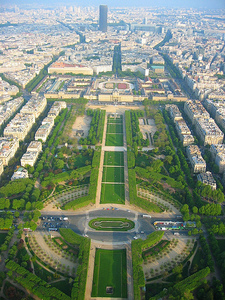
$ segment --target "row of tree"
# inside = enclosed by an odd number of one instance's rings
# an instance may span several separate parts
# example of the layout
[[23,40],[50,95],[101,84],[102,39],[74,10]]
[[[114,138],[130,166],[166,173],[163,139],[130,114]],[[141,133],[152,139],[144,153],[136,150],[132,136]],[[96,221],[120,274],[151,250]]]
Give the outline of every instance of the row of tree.
[[97,184],[98,180],[99,168],[101,152],[101,148],[99,147],[100,148],[96,148],[94,154],[92,162],[91,170],[90,181],[89,191],[88,195],[72,201],[64,205],[63,209],[67,210],[68,209],[78,209],[78,208],[86,206],[91,203],[95,203],[96,194],[97,190]]
[[87,115],[92,117],[89,133],[87,138],[81,138],[78,142],[82,145],[95,145],[100,142],[102,141],[103,132],[104,128],[104,124],[106,111],[104,110],[97,109],[93,110],[92,109],[88,109],[87,111]]
[[14,277],[14,280],[17,282],[32,293],[41,299],[48,300],[67,300],[71,299],[71,298],[56,288],[51,286],[43,280],[41,279],[37,276],[31,273],[23,267],[11,260],[6,264],[6,268],[10,270],[8,273],[9,278]]
[[26,86],[26,90],[27,88],[28,92],[31,92],[41,81],[48,73],[48,67],[54,62],[61,56],[64,55],[64,51],[63,51],[58,54],[60,55],[57,55],[53,56],[52,60],[46,65],[44,67],[39,73],[39,74],[35,76],[37,77],[34,77]]
[[210,268],[211,272],[214,272],[214,264],[210,249],[206,239],[203,235],[200,235],[199,240],[201,246],[205,261],[206,265]]
[[89,258],[90,244],[90,240],[89,238],[85,238],[75,233],[70,229],[68,229],[61,228],[60,233],[64,239],[68,242],[73,245],[79,245],[79,252],[78,259],[79,265],[77,269],[76,276],[73,286],[71,294],[71,299],[82,300],[84,299],[86,283],[87,278],[88,266]]

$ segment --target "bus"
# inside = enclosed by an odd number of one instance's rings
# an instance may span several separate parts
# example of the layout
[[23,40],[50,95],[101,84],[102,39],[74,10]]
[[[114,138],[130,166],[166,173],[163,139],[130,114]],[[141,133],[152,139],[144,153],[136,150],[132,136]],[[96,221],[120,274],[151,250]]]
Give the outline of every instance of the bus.
[[57,231],[59,229],[55,228],[49,228],[49,232],[52,231]]

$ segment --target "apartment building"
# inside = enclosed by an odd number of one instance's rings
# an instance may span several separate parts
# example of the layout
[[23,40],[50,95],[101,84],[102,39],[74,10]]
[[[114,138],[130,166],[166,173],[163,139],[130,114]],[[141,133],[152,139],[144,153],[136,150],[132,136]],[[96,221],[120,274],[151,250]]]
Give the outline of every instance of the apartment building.
[[53,126],[51,124],[47,123],[43,124],[42,124],[37,131],[35,135],[35,139],[36,141],[41,140],[44,142],[46,142],[47,138],[51,131]]
[[27,134],[30,130],[35,122],[35,119],[34,114],[22,113],[18,113],[11,121],[4,130],[4,136],[7,137],[16,137],[20,140],[24,140]]
[[217,184],[216,186],[216,181],[213,177],[211,172],[207,171],[208,172],[201,173],[197,175],[198,182],[199,181],[200,181],[204,184],[208,185],[214,190],[216,190]]
[[212,155],[213,160],[215,160],[216,156],[221,153],[225,153],[225,144],[212,144],[210,147],[210,151]]
[[25,166],[24,167],[27,165],[34,166],[35,163],[38,157],[39,153],[40,152],[34,151],[28,151],[24,154],[23,155],[21,159],[21,166]]
[[178,134],[179,139],[182,141],[183,146],[187,146],[194,143],[194,138],[191,134],[191,132],[189,128],[184,120],[180,111],[177,105],[171,104],[173,105],[168,104],[167,106],[166,104],[166,109],[169,113],[175,124],[176,129]]
[[209,114],[203,106],[200,101],[194,100],[189,100],[185,102],[184,107],[184,111],[191,121],[193,125],[196,123],[196,119],[198,119],[204,117],[210,117]]
[[11,158],[13,158],[16,152],[19,147],[19,140],[18,138],[6,137],[0,137],[0,160],[2,160],[4,166],[7,166]]
[[166,109],[169,113],[171,118],[174,122],[180,120],[184,119],[183,118],[181,113],[178,107],[176,106],[178,105],[172,104],[168,104],[167,106],[166,104]]
[[16,180],[21,179],[29,178],[28,171],[22,167],[19,167],[17,171],[16,170],[11,178],[12,181]]
[[2,105],[0,105],[0,126],[4,124],[13,114],[16,110],[18,110],[21,105],[23,104],[24,100],[22,97],[20,97],[9,101]]
[[186,151],[187,155],[192,167],[194,173],[206,172],[206,163],[201,154],[199,147],[196,145],[189,145],[186,149]]
[[45,97],[41,96],[33,96],[23,107],[20,112],[23,113],[33,113],[35,117],[35,119],[39,117],[39,116],[44,110],[47,104],[47,101]]
[[0,159],[0,177],[4,171],[4,168],[3,161],[4,160]]
[[196,133],[204,144],[205,145],[210,144],[208,145],[217,144],[221,144],[223,141],[224,135],[222,131],[219,128],[213,119],[209,117],[202,117],[197,119],[196,120]]
[[36,152],[36,150],[39,154],[42,150],[42,143],[39,141],[31,141],[27,149],[27,151],[33,152],[32,151]]

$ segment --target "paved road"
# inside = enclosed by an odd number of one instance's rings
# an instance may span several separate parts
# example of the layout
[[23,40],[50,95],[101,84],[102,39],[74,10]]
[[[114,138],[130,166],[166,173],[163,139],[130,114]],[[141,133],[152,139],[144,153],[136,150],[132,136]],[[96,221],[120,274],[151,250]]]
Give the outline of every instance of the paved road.
[[[152,218],[144,218],[143,213],[132,210],[122,209],[118,209],[112,210],[110,206],[107,206],[109,210],[105,209],[96,209],[85,212],[81,212],[79,213],[62,211],[60,212],[45,212],[41,215],[47,218],[42,221],[38,228],[41,231],[47,231],[48,229],[42,227],[45,221],[46,222],[53,224],[61,223],[61,227],[71,228],[75,232],[81,235],[87,234],[92,240],[104,244],[123,244],[131,242],[135,236],[145,239],[147,235],[151,233],[155,230],[153,226],[154,221],[161,220],[170,220],[177,221],[176,217],[172,214],[170,217],[161,215],[159,218],[158,214],[156,215],[152,215]],[[127,232],[110,232],[98,231],[91,229],[88,225],[90,220],[99,217],[108,217],[127,218],[135,222],[135,228]],[[57,219],[53,221],[48,221],[49,216],[54,216],[54,218],[59,218],[63,216],[67,216],[68,220],[64,221],[60,221]]]

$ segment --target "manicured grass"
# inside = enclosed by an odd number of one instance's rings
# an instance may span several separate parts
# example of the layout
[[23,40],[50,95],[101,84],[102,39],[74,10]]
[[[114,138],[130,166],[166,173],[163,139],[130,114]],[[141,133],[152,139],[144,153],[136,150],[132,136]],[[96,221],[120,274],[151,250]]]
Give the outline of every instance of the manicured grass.
[[58,281],[51,284],[52,287],[55,287],[61,291],[69,296],[71,296],[71,292],[73,284],[73,282],[69,283],[69,279],[65,279],[67,280]]
[[117,115],[117,118],[112,118],[109,116],[108,115],[107,122],[108,123],[121,123],[123,120],[123,116],[121,115]]
[[124,167],[113,167],[109,166],[107,167],[103,167],[103,171],[102,182],[124,182]]
[[49,282],[49,281],[54,279],[54,274],[48,271],[37,263],[38,262],[33,262],[35,274],[43,280],[47,282]]
[[170,243],[170,241],[166,240],[161,240],[158,244],[153,247],[151,247],[151,248],[144,251],[143,252],[142,254],[143,258],[149,256],[151,256],[156,255],[162,251],[166,248],[167,248]]
[[4,242],[7,235],[7,233],[0,233],[0,244],[1,246]]
[[90,227],[96,230],[105,231],[127,231],[133,229],[135,225],[134,222],[126,218],[95,218],[90,221],[89,224]]
[[119,124],[115,123],[117,124],[108,124],[107,127],[107,133],[123,133],[123,124]]
[[116,152],[106,151],[104,154],[104,165],[120,166],[124,166],[124,153],[122,152]]
[[[102,297],[123,298],[127,298],[127,278],[126,255],[126,250],[110,250],[96,249],[95,264],[92,292],[92,297]],[[106,293],[106,287],[113,287],[113,294],[110,295]]]
[[75,165],[77,169],[78,168],[86,166],[85,162],[88,160],[90,160],[86,158],[88,157],[81,154],[79,154],[79,155],[75,157],[74,162],[74,167]]
[[199,270],[204,268],[206,264],[205,265],[205,260],[203,259],[204,255],[204,254],[201,248],[197,248],[199,249],[197,250],[195,256],[193,258],[191,266],[191,273],[194,272],[198,271]]
[[138,197],[136,197],[135,201],[131,203],[133,204],[144,209],[149,212],[153,212],[160,213],[164,211],[158,206],[154,203],[153,203],[146,199]]
[[123,146],[123,134],[106,134],[106,141],[105,145],[108,146]]
[[56,245],[65,251],[66,251],[70,254],[73,254],[74,257],[77,257],[79,252],[78,246],[77,248],[75,248],[70,246],[69,244],[65,243],[65,240],[60,237],[57,237],[52,239]]
[[103,182],[101,192],[101,203],[110,203],[121,204],[125,204],[125,193],[124,184],[104,184]]

